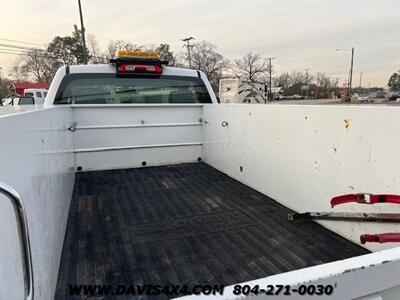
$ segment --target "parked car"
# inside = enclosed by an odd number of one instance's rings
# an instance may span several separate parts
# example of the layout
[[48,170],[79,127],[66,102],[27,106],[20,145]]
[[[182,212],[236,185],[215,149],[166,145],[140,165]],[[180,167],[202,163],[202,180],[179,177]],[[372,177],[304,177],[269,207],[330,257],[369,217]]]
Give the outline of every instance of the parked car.
[[370,97],[369,96],[368,94],[361,94],[355,93],[351,96],[351,100],[354,101],[368,101]]
[[301,95],[296,94],[292,96],[292,99],[297,100],[305,99],[305,97]]
[[24,96],[33,97],[35,101],[35,104],[43,104],[47,95],[48,90],[46,89],[25,89],[24,92]]
[[293,95],[289,95],[283,96],[285,95],[279,95],[275,96],[275,99],[278,100],[298,100],[305,99],[305,97],[297,94]]
[[396,101],[399,97],[400,99],[400,92],[395,92],[388,94],[388,100],[392,101]]
[[34,105],[35,103],[35,101],[33,97],[27,96],[15,96],[11,98],[6,98],[2,100],[2,105]]
[[357,100],[360,101],[368,101],[370,98],[371,97],[367,94],[360,94],[357,96]]
[[378,98],[387,98],[388,94],[386,91],[377,91],[375,97]]

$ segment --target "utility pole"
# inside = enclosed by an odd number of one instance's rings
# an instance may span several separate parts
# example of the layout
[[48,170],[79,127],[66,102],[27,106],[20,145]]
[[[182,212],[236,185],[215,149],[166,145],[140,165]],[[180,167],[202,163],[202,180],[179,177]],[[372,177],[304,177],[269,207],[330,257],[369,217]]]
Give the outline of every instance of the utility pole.
[[354,53],[354,47],[352,47],[351,63],[350,73],[349,86],[349,95],[351,98],[352,82],[353,69]]
[[320,79],[320,72],[317,72],[317,81],[316,94],[315,96],[318,100],[319,98],[319,87],[320,83],[319,85]]
[[308,73],[309,69],[305,69],[306,75],[306,98],[308,98],[309,94],[308,78]]
[[192,46],[191,44],[190,46],[190,41],[195,39],[192,37],[187,37],[189,38],[185,38],[181,40],[187,44],[184,47],[186,46],[187,47],[187,51],[189,66],[189,68],[192,68],[191,59],[190,50]]
[[79,10],[80,15],[81,29],[81,33],[83,49],[83,60],[84,64],[87,64],[87,51],[85,39],[85,29],[83,21],[83,17],[82,13],[81,2],[82,1],[78,0]]
[[268,98],[269,100],[273,100],[272,97],[272,59],[274,58],[270,57],[272,58],[268,58],[269,62],[269,91]]
[[339,96],[338,90],[338,86],[339,78],[337,77],[335,81],[335,95]]
[[351,50],[352,54],[351,55],[351,64],[349,72],[349,76],[348,89],[349,97],[351,98],[352,80],[353,71],[354,53],[354,47],[350,48],[352,49],[334,49],[337,51],[347,51]]

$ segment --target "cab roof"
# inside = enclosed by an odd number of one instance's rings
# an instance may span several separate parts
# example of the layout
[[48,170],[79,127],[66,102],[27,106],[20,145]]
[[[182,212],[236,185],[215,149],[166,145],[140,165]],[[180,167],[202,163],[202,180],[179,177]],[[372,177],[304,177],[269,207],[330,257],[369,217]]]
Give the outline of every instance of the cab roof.
[[[78,74],[87,73],[116,73],[116,68],[114,64],[90,64],[88,65],[75,65],[69,66],[69,73],[71,74],[80,73]],[[175,67],[163,66],[163,71],[162,75],[176,76],[199,77],[197,70],[182,68]]]

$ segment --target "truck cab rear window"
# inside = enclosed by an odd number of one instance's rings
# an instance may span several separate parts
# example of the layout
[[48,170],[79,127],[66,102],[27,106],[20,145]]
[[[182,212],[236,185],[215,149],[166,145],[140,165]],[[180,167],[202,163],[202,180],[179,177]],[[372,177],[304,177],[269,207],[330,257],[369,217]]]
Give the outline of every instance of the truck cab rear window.
[[140,77],[119,78],[112,74],[70,74],[62,82],[55,98],[54,104],[140,104],[187,103],[212,103],[211,98],[201,78],[176,76],[162,76],[153,78],[149,77],[144,78]]

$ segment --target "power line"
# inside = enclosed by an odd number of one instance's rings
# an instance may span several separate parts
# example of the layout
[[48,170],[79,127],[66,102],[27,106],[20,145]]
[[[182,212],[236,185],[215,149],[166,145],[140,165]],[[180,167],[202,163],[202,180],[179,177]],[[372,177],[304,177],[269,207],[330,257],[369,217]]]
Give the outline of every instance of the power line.
[[2,51],[0,51],[0,54],[7,54],[16,55],[20,55],[23,53],[17,53]]
[[28,42],[21,41],[17,40],[9,39],[4,39],[0,38],[0,41],[17,42],[16,43],[26,44],[30,45],[43,46],[43,44]]
[[24,51],[29,51],[27,50],[17,49],[1,46],[0,45],[0,49],[10,51],[19,51],[17,52]]
[[9,53],[18,54],[16,55],[22,54],[26,54],[27,56],[27,53],[25,52],[21,52],[13,50],[7,49],[0,49],[0,51],[4,52],[4,51]]
[[[0,53],[5,54],[10,54],[26,56],[32,56],[30,52],[28,50],[24,50],[8,49],[7,48],[5,49],[0,47]],[[42,50],[44,51],[39,51],[43,54],[46,54],[47,56],[47,57],[55,59],[63,59],[63,57],[59,55],[55,55],[49,52]]]
[[0,46],[10,48],[12,48],[26,50],[32,51],[33,50],[46,51],[43,49],[36,48],[21,46],[17,45],[13,45],[0,43]]

